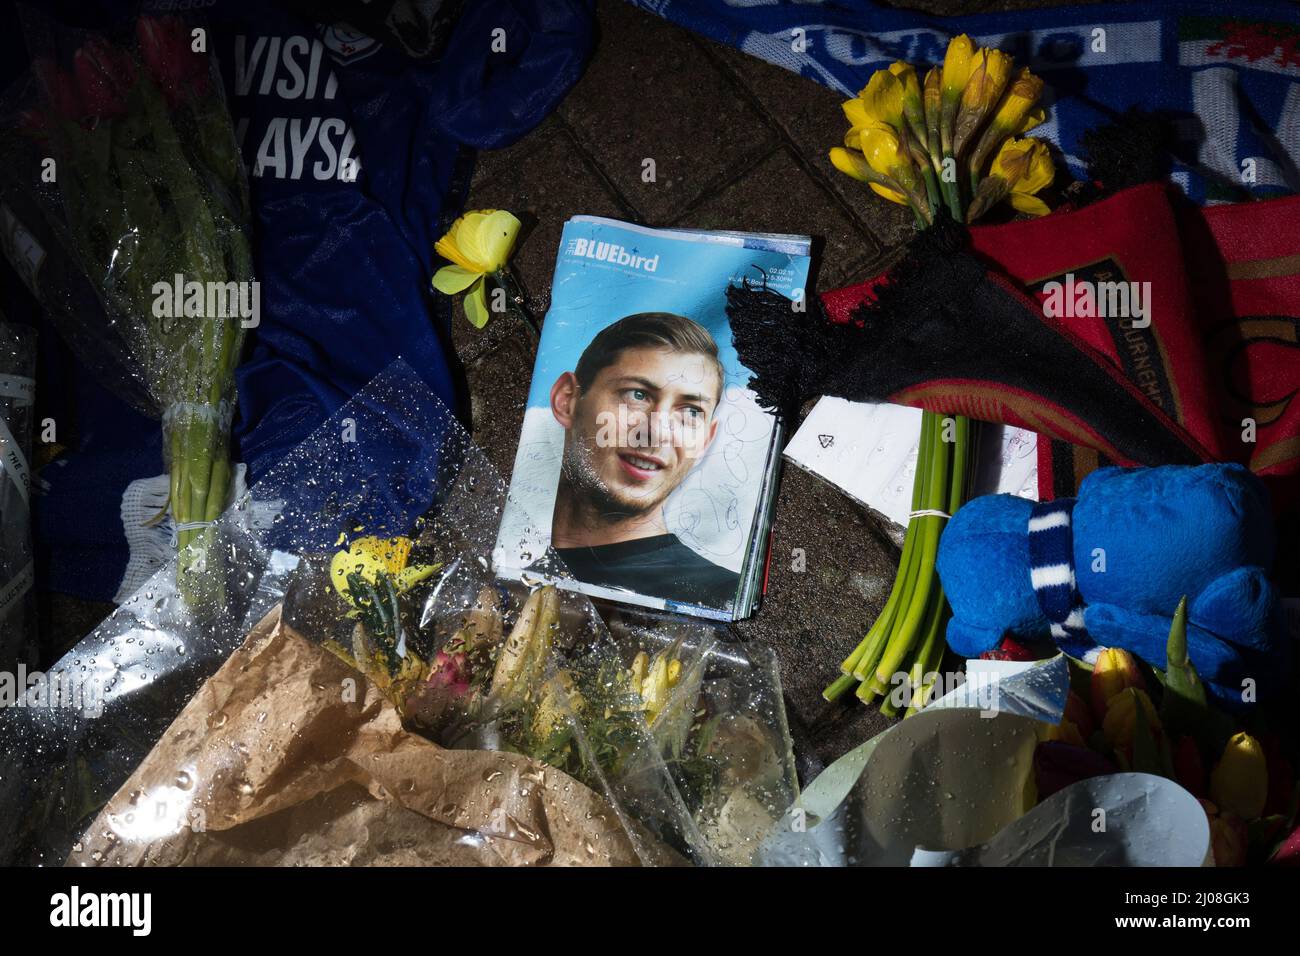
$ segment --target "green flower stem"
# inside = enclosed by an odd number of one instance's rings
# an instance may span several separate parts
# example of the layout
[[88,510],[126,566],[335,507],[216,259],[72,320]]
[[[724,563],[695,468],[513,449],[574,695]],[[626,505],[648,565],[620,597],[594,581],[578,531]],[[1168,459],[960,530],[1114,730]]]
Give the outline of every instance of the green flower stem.
[[[885,693],[894,674],[900,669],[918,637],[935,580],[934,566],[939,538],[944,518],[932,515],[913,519],[920,522],[920,548],[913,591],[909,591],[910,596],[906,614],[891,637],[871,682],[874,693]],[[949,469],[952,457],[950,443],[944,440],[940,429],[935,428],[929,481],[924,494],[924,510],[942,510],[948,505]],[[940,418],[937,413],[925,412],[936,419]]]
[[[858,648],[842,668],[854,673],[858,680],[864,680],[875,666],[905,602],[908,593],[906,583],[909,569],[913,567],[916,550],[917,526],[915,520],[909,520],[900,557],[898,572],[884,609]],[[913,511],[920,509],[924,487],[924,476],[928,475],[933,422],[923,415],[921,437],[918,449],[917,478],[914,482],[911,502]]]
[[507,265],[492,274],[492,278],[505,291],[507,306],[507,313],[531,330],[534,340],[540,336],[540,327],[528,308],[526,295],[513,273]]
[[943,625],[946,617],[944,591],[940,585],[931,603],[924,628],[921,646],[916,655],[910,675],[911,698],[904,717],[913,715],[923,708],[937,678],[938,669],[942,661],[945,646]]
[[938,210],[945,201],[940,187],[939,180],[928,162],[921,167],[922,176],[925,182],[927,197],[930,207],[930,221],[932,221]]
[[842,674],[823,691],[823,696],[825,700],[833,702],[858,683],[855,677],[851,674]]

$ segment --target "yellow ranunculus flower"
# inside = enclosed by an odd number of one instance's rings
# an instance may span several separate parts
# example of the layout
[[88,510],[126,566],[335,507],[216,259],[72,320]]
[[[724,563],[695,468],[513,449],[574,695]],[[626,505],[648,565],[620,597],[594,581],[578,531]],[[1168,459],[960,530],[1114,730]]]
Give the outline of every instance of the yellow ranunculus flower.
[[865,182],[878,194],[894,203],[907,204],[907,199],[902,194],[881,185],[873,180],[877,175],[859,151],[836,147],[830,150],[829,158],[836,169],[857,180]]
[[509,212],[500,210],[480,210],[466,213],[455,221],[448,233],[435,243],[435,251],[452,263],[439,269],[432,279],[433,286],[443,294],[453,295],[469,289],[464,301],[467,318],[477,328],[484,327],[489,317],[484,286],[484,277],[499,271],[507,264],[520,228],[520,221]]
[[1054,165],[1046,145],[1040,140],[1029,138],[1019,139],[1007,138],[992,163],[991,174],[1000,177],[1006,181],[1010,189],[1010,201],[1016,210],[1035,216],[1046,215],[1051,209],[1034,195],[1051,184],[1055,175]]
[[966,85],[975,66],[975,47],[968,35],[962,34],[952,39],[947,48],[942,69],[942,90],[944,99],[953,100],[959,97]]

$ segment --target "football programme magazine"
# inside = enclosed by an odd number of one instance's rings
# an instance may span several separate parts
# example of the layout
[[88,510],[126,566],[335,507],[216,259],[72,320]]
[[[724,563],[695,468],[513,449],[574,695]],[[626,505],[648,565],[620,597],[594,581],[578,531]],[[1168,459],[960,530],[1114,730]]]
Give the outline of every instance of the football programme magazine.
[[758,406],[748,387],[750,372],[737,357],[726,312],[726,289],[742,282],[763,283],[801,308],[808,278],[810,239],[802,236],[658,229],[581,215],[566,222],[557,258],[550,311],[546,314],[494,563],[502,576],[520,578],[551,547],[569,570],[561,585],[596,597],[723,620],[743,619],[752,612],[761,594],[781,435],[775,418]]

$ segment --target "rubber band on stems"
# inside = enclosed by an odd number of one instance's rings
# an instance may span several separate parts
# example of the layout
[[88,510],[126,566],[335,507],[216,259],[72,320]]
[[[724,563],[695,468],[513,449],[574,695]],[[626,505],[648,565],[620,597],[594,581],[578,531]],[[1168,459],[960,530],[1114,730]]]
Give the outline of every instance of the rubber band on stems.
[[912,511],[909,515],[909,519],[924,517],[938,517],[947,520],[951,518],[951,515],[941,510],[935,509],[921,509],[923,510]]
[[174,549],[178,543],[178,537],[181,532],[195,530],[204,530],[211,527],[217,523],[215,520],[209,521],[200,520],[196,521],[183,522],[173,527],[171,537],[171,544]]

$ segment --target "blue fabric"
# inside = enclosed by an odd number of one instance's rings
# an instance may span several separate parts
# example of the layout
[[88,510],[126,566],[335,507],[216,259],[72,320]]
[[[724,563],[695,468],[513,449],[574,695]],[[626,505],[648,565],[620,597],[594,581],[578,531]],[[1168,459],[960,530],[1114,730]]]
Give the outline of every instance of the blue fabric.
[[[415,60],[368,39],[319,26],[264,0],[216,0],[204,9],[253,187],[256,276],[261,283],[261,321],[237,376],[239,411],[234,424],[234,459],[246,462],[254,482],[351,396],[398,357],[406,359],[440,400],[459,410],[462,396],[451,353],[449,301],[430,290],[434,241],[462,210],[475,150],[507,147],[547,116],[582,72],[594,41],[593,0],[475,0],[467,4],[440,59]],[[158,426],[90,387],[77,391],[76,417],[93,425],[51,474],[34,519],[42,545],[39,585],[94,599],[112,598],[128,555],[119,517],[120,497],[129,481],[163,472]],[[102,30],[137,5],[123,0],[61,0],[46,9],[81,25]],[[7,3],[0,11],[4,48],[13,51],[21,44],[13,9]],[[339,155],[346,147],[358,161],[355,182],[339,178]],[[314,86],[310,84],[311,43],[326,44]],[[506,30],[505,52],[493,52],[493,29]],[[51,332],[42,347],[62,353]],[[72,362],[72,380],[86,374]],[[21,53],[5,62],[22,64]]]
[[[1300,133],[1294,120],[1300,101],[1300,18],[1294,5],[1280,0],[1173,0],[1167,3],[1113,3],[944,18],[894,9],[872,0],[737,2],[733,0],[630,0],[633,4],[700,33],[811,78],[850,97],[864,86],[872,72],[899,58],[915,64],[940,63],[949,37],[965,32],[979,44],[1003,48],[1046,79],[1050,121],[1033,133],[1060,145],[1076,179],[1084,174],[1078,155],[1081,133],[1130,106],[1171,111],[1179,121],[1183,157],[1172,176],[1197,201],[1240,197],[1242,188],[1259,197],[1300,191]],[[1243,162],[1253,158],[1254,182],[1243,183]],[[1104,36],[1105,53],[1093,49]]]
[[[1072,512],[1072,556],[1078,591],[1085,605],[1083,622],[1092,643],[1128,649],[1156,668],[1164,668],[1172,613],[1182,596],[1188,596],[1188,642],[1191,661],[1222,702],[1241,704],[1242,679],[1253,678],[1262,693],[1285,675],[1289,652],[1279,618],[1277,594],[1267,578],[1275,542],[1267,494],[1258,478],[1237,463],[1138,469],[1103,468],[1084,480]],[[1007,632],[1032,639],[1047,636],[1049,619],[1038,608],[1030,571],[1029,520],[1034,504],[1008,495],[976,497],[953,516],[941,539],[937,567],[954,613],[947,636],[955,651],[971,656],[993,648]]]

